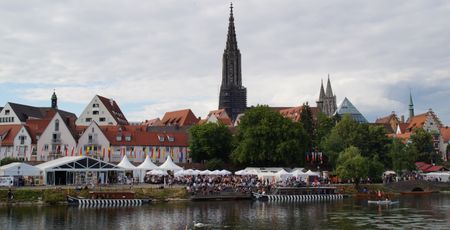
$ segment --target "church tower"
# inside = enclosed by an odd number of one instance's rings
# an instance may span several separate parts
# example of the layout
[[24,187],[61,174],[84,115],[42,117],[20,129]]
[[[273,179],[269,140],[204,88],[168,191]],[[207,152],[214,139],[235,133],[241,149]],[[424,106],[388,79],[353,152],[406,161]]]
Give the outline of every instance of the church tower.
[[247,93],[246,88],[242,86],[241,67],[241,55],[237,45],[236,34],[235,30],[232,3],[230,9],[229,24],[226,45],[223,56],[222,62],[222,80],[220,89],[219,104],[219,109],[224,109],[229,116],[234,121],[238,115],[246,110],[247,106]]
[[316,103],[317,103],[317,106],[320,110],[322,112],[328,116],[330,117],[333,116],[337,108],[336,98],[337,97],[333,94],[329,76],[328,74],[327,86],[326,87],[326,91],[324,91],[323,82],[321,84],[319,99]]
[[414,106],[411,92],[410,91],[410,96],[409,111],[409,119],[411,122],[412,117],[414,117]]
[[51,98],[51,108],[56,109],[57,109],[57,97],[55,91],[54,91]]

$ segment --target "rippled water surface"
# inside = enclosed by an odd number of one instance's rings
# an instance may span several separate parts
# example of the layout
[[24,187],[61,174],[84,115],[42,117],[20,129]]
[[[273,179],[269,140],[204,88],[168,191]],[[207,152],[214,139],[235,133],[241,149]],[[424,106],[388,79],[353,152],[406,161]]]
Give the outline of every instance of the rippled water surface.
[[52,207],[0,207],[0,229],[126,229],[195,229],[194,221],[204,224],[203,229],[450,229],[450,194],[435,194],[430,196],[418,197],[398,197],[393,200],[400,200],[399,204],[389,206],[367,204],[367,201],[348,198],[341,201],[329,202],[289,203],[278,203],[243,201],[187,202],[160,203],[136,207],[102,208],[83,208],[62,206]]

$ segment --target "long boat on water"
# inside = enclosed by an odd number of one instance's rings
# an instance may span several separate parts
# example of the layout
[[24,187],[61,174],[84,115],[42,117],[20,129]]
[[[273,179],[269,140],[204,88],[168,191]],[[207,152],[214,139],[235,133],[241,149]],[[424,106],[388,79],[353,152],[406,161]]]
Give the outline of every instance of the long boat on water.
[[148,198],[144,199],[135,198],[134,192],[130,192],[128,191],[124,192],[110,191],[96,191],[94,192],[90,192],[88,198],[80,197],[67,196],[67,200],[69,205],[89,207],[98,207],[102,206],[106,207],[123,206],[136,206],[150,203],[151,199]]
[[339,200],[344,198],[344,195],[340,194],[336,187],[278,187],[273,189],[268,193],[252,193],[254,199],[264,201],[288,201],[292,202],[301,201],[326,201]]

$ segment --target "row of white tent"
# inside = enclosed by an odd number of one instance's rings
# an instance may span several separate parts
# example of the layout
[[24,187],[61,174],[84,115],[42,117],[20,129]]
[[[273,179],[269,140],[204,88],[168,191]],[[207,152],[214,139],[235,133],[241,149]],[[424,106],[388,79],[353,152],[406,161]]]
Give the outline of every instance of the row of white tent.
[[240,170],[235,172],[235,175],[255,175],[260,179],[273,181],[271,180],[283,181],[292,177],[300,178],[302,181],[306,181],[310,176],[316,177],[320,177],[320,172],[314,172],[310,170],[306,171],[308,172],[304,172],[300,169],[297,169],[291,172],[287,172],[285,169],[281,169],[276,171],[260,171],[254,168],[248,168],[246,169]]

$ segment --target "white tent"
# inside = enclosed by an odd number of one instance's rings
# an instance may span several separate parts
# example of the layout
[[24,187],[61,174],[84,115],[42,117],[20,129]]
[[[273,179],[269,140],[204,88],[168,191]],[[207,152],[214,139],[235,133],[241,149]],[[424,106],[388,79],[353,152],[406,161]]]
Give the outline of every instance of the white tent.
[[150,170],[157,169],[158,169],[158,166],[157,166],[151,161],[149,156],[147,154],[147,156],[143,162],[138,166],[137,165],[137,169],[139,169],[139,179],[141,183],[144,182],[145,173]]
[[0,167],[0,176],[39,176],[41,175],[41,171],[42,170],[37,167],[24,163],[20,162],[15,162]]
[[280,179],[284,181],[285,180],[290,177],[292,177],[292,174],[287,172],[286,170],[282,169],[275,174],[279,179]]
[[228,175],[233,174],[229,171],[224,169],[225,170],[222,170],[220,171],[221,175]]
[[298,179],[300,179],[302,181],[306,181],[306,180],[308,176],[308,174],[307,174],[301,170],[299,169],[296,170],[290,173]]
[[183,168],[179,166],[174,163],[173,162],[170,156],[167,156],[167,158],[165,162],[161,165],[160,164],[159,169],[169,171],[173,171],[175,172],[183,169]]
[[186,171],[184,170],[180,170],[174,173],[175,178],[176,177],[181,177],[186,175]]
[[133,177],[139,176],[139,171],[136,166],[132,165],[125,154],[121,161],[117,166],[124,169],[124,170],[129,171],[133,171]]
[[210,175],[221,175],[221,171],[219,170],[215,170],[211,172]]
[[209,170],[205,170],[203,171],[202,171],[198,174],[203,175],[211,175],[212,172]]
[[233,174],[238,175],[258,175],[258,173],[255,169],[251,169],[247,170],[248,169],[245,169],[237,171]]
[[117,166],[118,166],[126,170],[136,170],[136,166],[132,165],[125,154],[121,161]]
[[164,176],[169,174],[165,171],[157,169],[153,169],[155,170],[152,170],[146,173],[148,175],[153,175]]
[[186,170],[184,170],[183,174],[186,175],[198,175],[199,173],[199,171],[198,170],[188,169]]
[[309,176],[318,176],[319,177],[320,176],[320,172],[314,172],[310,170],[309,170],[305,173]]

